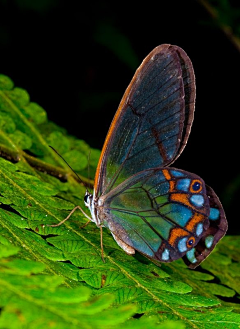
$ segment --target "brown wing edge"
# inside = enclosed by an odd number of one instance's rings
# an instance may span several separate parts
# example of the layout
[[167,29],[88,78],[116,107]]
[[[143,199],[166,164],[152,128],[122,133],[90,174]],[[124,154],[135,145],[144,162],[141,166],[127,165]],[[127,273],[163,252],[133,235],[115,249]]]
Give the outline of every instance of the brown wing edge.
[[195,76],[193,66],[191,60],[183,49],[177,46],[169,46],[175,49],[179,57],[180,62],[182,71],[182,75],[184,87],[185,101],[185,118],[183,130],[182,134],[182,138],[179,149],[177,155],[173,159],[170,164],[172,164],[179,157],[186,145],[191,129],[194,117],[195,105],[196,95],[196,91]]

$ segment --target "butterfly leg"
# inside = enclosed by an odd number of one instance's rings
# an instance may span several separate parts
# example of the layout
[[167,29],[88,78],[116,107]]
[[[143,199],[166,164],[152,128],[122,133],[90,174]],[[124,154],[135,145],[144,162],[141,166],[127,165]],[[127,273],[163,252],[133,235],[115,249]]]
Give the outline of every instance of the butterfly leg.
[[111,232],[113,236],[113,237],[119,246],[129,255],[135,254],[135,249],[128,245],[124,242]]
[[88,223],[89,225],[90,220],[91,222],[92,220],[83,210],[80,206],[77,206],[73,209],[72,210],[66,218],[57,224],[47,225],[48,226],[53,227],[57,227],[61,225],[70,218],[73,213],[78,209],[80,209],[83,214],[88,218],[88,222],[81,227],[85,227]]
[[100,230],[100,236],[101,250],[101,257],[103,262],[105,263],[104,255],[103,242],[103,235],[102,226],[99,226]]

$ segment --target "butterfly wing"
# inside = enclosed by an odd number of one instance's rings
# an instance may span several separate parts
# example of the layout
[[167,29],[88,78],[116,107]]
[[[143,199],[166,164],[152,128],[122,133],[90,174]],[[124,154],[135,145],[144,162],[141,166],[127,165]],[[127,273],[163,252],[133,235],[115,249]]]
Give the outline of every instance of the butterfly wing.
[[184,256],[184,260],[190,268],[195,268],[203,261],[226,232],[226,219],[221,205],[214,192],[207,186],[201,178],[194,174],[173,168],[157,168],[143,171],[126,180],[108,194],[106,198],[100,198],[104,203],[104,213],[102,213],[103,222],[118,240],[149,257],[162,262],[170,262]]
[[188,267],[193,269],[197,267],[211,252],[220,239],[224,236],[228,228],[228,225],[224,210],[219,199],[215,193],[212,188],[206,185],[206,192],[209,200],[210,210],[209,217],[208,215],[209,221],[209,226],[207,230],[203,232],[200,239],[198,243],[194,248],[187,252],[183,258],[184,262],[188,265]]
[[195,79],[191,61],[183,50],[179,47],[165,44],[157,47],[146,57],[136,72],[121,101],[106,138],[96,172],[94,188],[96,197],[107,193],[117,186],[127,178],[145,169],[166,166],[175,161],[183,149],[187,141],[193,119],[195,96]]

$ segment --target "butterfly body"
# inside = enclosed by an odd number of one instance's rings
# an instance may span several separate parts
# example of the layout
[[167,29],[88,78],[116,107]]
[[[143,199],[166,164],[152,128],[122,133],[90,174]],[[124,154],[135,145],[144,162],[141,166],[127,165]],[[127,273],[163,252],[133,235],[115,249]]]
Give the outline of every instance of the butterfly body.
[[127,254],[134,254],[136,250],[150,258],[163,262],[170,262],[182,257],[190,268],[196,268],[208,255],[227,230],[227,223],[222,206],[213,190],[207,186],[199,176],[168,166],[175,161],[185,147],[190,131],[193,118],[195,99],[195,78],[191,62],[184,51],[177,46],[163,45],[154,49],[145,59],[135,74],[125,93],[110,127],[103,148],[96,173],[93,195],[86,193],[84,200],[91,213],[92,220],[98,226],[108,228],[119,245]]

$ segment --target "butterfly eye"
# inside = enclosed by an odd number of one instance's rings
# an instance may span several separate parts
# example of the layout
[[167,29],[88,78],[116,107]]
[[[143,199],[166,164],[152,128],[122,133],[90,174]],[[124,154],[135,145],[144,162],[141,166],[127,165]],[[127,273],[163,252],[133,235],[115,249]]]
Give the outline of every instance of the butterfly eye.
[[195,238],[194,237],[190,237],[187,241],[187,247],[190,248],[192,247],[195,242]]
[[87,205],[89,202],[89,195],[87,192],[84,197],[84,201]]
[[193,180],[190,187],[190,191],[193,193],[196,193],[201,191],[202,189],[202,184],[200,180]]

